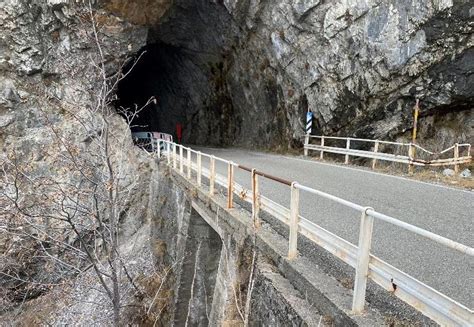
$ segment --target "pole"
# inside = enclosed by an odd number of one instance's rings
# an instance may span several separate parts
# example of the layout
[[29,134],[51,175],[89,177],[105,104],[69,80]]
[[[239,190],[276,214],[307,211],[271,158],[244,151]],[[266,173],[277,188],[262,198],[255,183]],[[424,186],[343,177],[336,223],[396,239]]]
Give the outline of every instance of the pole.
[[307,134],[305,135],[304,148],[304,156],[308,156],[308,150],[307,146],[309,145],[309,134]]
[[[376,154],[378,152],[379,144],[378,140],[375,141],[374,150],[374,154]],[[377,160],[375,157],[372,162],[372,169],[375,170],[376,166]]]
[[210,173],[209,182],[210,184],[209,189],[209,193],[211,196],[214,195],[215,191],[215,180],[216,176],[215,163],[215,157],[213,154],[210,159]]
[[227,208],[229,209],[233,208],[233,197],[234,173],[234,166],[232,162],[229,162],[228,165],[228,175],[227,202]]
[[459,144],[457,143],[455,143],[454,150],[454,160],[455,164],[454,166],[454,170],[456,174],[459,172],[459,166],[458,162],[459,156]]
[[198,186],[201,186],[201,182],[202,168],[202,156],[200,150],[197,154],[197,182]]
[[[417,125],[419,113],[419,99],[416,99],[416,103],[414,109],[413,131],[412,134],[412,141],[410,145],[409,151],[409,155],[411,160],[414,160],[416,155],[416,148],[411,145],[416,143],[417,133]],[[414,169],[414,165],[410,161],[409,172],[411,174],[413,174]]]
[[289,225],[290,229],[289,238],[289,244],[288,259],[291,260],[297,257],[297,240],[298,234],[299,212],[299,189],[295,188],[295,181],[291,185],[291,193],[290,214]]
[[[324,154],[324,152],[322,148],[320,151],[320,160],[323,160]],[[324,147],[324,136],[321,136],[321,147]]]
[[365,208],[361,216],[358,249],[355,280],[352,310],[354,314],[360,314],[364,310],[366,289],[367,283],[371,244],[374,218],[366,213],[371,208]]
[[188,148],[187,151],[187,178],[190,179],[191,179],[192,175],[192,165],[191,154],[192,156],[191,148]]
[[[350,146],[351,140],[350,138],[347,138],[346,143],[346,150],[348,151],[350,150]],[[349,164],[349,155],[350,154],[346,153],[345,158],[345,163],[346,165]]]
[[252,169],[251,175],[252,179],[252,215],[254,223],[254,227],[259,230],[261,223],[260,225],[259,216],[259,193],[258,180],[258,176],[255,169]]

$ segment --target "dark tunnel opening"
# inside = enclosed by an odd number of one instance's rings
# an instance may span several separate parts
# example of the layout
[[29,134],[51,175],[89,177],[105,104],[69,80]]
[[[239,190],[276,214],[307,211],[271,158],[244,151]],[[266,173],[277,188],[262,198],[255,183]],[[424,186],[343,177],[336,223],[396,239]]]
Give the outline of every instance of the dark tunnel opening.
[[126,109],[129,113],[144,106],[150,98],[154,97],[156,101],[149,104],[137,113],[131,127],[132,132],[160,132],[170,134],[177,140],[177,129],[180,124],[183,143],[221,145],[232,144],[237,132],[239,118],[233,110],[233,105],[228,86],[228,68],[231,64],[231,51],[235,48],[236,30],[229,14],[222,4],[206,1],[179,1],[169,13],[167,19],[157,26],[149,26],[147,45],[142,48],[124,69],[124,73],[128,73],[118,86],[116,107]]
[[[179,48],[163,43],[157,43],[146,46],[140,50],[135,59],[130,62],[124,69],[124,73],[129,72],[119,84],[117,94],[119,99],[117,105],[127,110],[129,114],[136,113],[131,124],[131,132],[152,132],[157,131],[170,134],[176,139],[176,124],[186,125],[186,107],[178,103],[182,96],[176,88],[176,68],[183,60],[183,54]],[[157,99],[146,105],[152,98]]]

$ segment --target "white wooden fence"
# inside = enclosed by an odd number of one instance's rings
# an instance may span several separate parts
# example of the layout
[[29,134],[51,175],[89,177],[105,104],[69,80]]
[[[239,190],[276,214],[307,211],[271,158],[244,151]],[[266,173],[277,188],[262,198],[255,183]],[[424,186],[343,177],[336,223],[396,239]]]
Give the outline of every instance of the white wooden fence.
[[[165,144],[163,152],[158,146],[158,157],[164,157],[169,166],[198,187],[207,190],[210,196],[214,196],[217,184],[227,192],[227,209],[233,209],[235,195],[252,205],[252,217],[254,226],[258,230],[260,223],[259,212],[263,210],[289,227],[288,257],[291,261],[297,257],[297,241],[299,234],[304,236],[343,261],[355,269],[355,283],[352,307],[353,314],[360,314],[364,311],[367,280],[372,280],[386,290],[401,299],[441,325],[452,326],[474,326],[474,312],[470,309],[373,255],[370,250],[374,221],[382,221],[426,238],[459,252],[467,256],[474,256],[474,248],[464,245],[379,212],[370,207],[360,205],[298,183],[290,181],[220,158],[197,151],[169,141],[159,141]],[[360,214],[360,225],[359,244],[355,245],[305,218],[299,214],[299,195],[301,191],[325,198],[353,209]],[[290,209],[267,198],[259,189],[259,177],[289,186],[291,193]],[[234,172],[237,168],[249,172],[252,187],[250,191],[234,181]],[[216,173],[216,161],[227,166],[227,176]],[[207,189],[203,182],[203,176],[210,182]],[[203,165],[203,158],[207,158],[208,166]]]
[[[309,150],[320,151],[320,159],[324,159],[324,152],[331,153],[340,154],[345,156],[345,164],[349,163],[350,157],[372,158],[372,168],[375,169],[377,160],[382,160],[407,164],[411,167],[416,166],[433,166],[454,165],[455,172],[458,172],[459,165],[465,163],[469,163],[472,159],[470,144],[456,144],[438,153],[432,152],[414,143],[405,143],[355,138],[305,135],[304,153],[307,157]],[[382,151],[384,147],[394,146],[398,147],[396,153],[390,153]],[[362,148],[371,148],[371,150],[354,149],[355,142]],[[452,153],[452,157],[442,158]],[[311,143],[312,140],[320,140],[316,143]]]

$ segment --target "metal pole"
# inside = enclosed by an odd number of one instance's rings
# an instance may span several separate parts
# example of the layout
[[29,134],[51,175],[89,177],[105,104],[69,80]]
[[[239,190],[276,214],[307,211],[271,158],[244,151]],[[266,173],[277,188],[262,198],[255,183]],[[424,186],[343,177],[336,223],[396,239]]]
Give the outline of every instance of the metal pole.
[[201,186],[201,182],[202,168],[202,158],[200,150],[197,154],[197,182],[198,186]]
[[167,145],[167,157],[168,165],[172,164],[171,163],[171,145],[170,143],[166,143]]
[[[375,141],[374,149],[374,153],[375,155],[378,151],[379,146],[379,142],[377,141]],[[372,162],[372,169],[375,170],[376,166],[377,160],[375,157]]]
[[[320,160],[323,160],[324,153],[322,149],[321,148],[320,155]],[[321,147],[324,147],[324,136],[321,136]]]
[[252,169],[251,175],[252,179],[252,216],[254,223],[254,225],[256,229],[260,228],[259,213],[259,203],[258,176],[255,169]]
[[297,255],[297,239],[298,235],[299,213],[299,189],[295,188],[296,181],[291,184],[291,195],[290,212],[289,227],[290,231],[289,236],[289,244],[288,259],[290,260],[294,259]]
[[173,168],[176,169],[177,167],[177,162],[176,149],[176,145],[177,144],[173,143]]
[[304,156],[308,156],[308,150],[307,146],[309,145],[309,134],[307,134],[305,135],[304,148]]
[[419,99],[416,99],[416,103],[414,109],[414,120],[413,125],[412,142],[415,143],[416,143],[417,133],[417,124],[419,113]]
[[227,197],[227,208],[229,209],[233,208],[233,195],[234,175],[234,166],[232,162],[229,162],[228,165],[228,178]]
[[361,218],[359,238],[355,281],[353,298],[352,311],[355,314],[360,314],[364,310],[366,289],[367,283],[370,254],[374,218],[366,213],[369,210],[373,210],[375,209],[366,207],[362,213]]
[[179,154],[180,158],[179,162],[180,160],[180,173],[183,174],[184,172],[184,168],[183,151],[183,145],[179,145],[180,149]]
[[210,161],[210,173],[209,182],[210,184],[209,189],[209,193],[211,196],[214,195],[215,191],[215,179],[216,175],[215,168],[215,156],[211,156]]
[[[350,148],[351,139],[349,138],[347,138],[346,143],[346,149],[349,150]],[[349,154],[346,153],[345,158],[345,163],[346,165],[349,164]]]
[[188,148],[187,151],[187,178],[190,179],[191,179],[192,175],[192,165],[191,154],[192,156],[191,148]]
[[454,163],[455,161],[454,169],[455,173],[458,173],[459,171],[459,166],[458,162],[459,154],[459,144],[457,143],[455,143],[454,148]]
[[[410,155],[409,155],[411,160],[414,160],[416,155],[416,148],[411,145],[416,143],[417,133],[417,125],[419,113],[419,99],[416,99],[416,103],[414,109],[414,119],[413,124],[412,141],[410,144]],[[410,161],[409,172],[411,174],[413,174],[414,170],[414,166]]]

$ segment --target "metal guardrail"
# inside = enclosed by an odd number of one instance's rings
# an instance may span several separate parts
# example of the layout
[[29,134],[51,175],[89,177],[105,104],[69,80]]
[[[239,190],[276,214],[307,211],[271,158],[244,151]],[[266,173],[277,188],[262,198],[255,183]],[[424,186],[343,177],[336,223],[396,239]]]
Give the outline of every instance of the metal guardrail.
[[[432,152],[414,143],[391,142],[387,141],[364,139],[359,138],[320,136],[306,135],[304,145],[304,155],[307,156],[309,150],[320,151],[320,159],[323,159],[325,152],[345,155],[345,164],[348,164],[350,156],[368,158],[372,159],[372,169],[375,169],[377,160],[381,160],[408,164],[410,167],[411,172],[414,166],[433,166],[454,165],[454,169],[457,174],[460,164],[468,163],[472,160],[470,144],[456,144],[438,153]],[[393,145],[401,147],[406,155],[390,153],[385,153],[380,151],[380,145]],[[352,142],[359,142],[373,144],[372,151],[356,149],[351,148]],[[326,145],[328,140],[337,140],[345,142],[345,147],[330,146]],[[416,149],[430,158],[429,160],[418,158],[416,156]],[[453,150],[453,157],[441,159],[442,158],[435,158]],[[320,139],[319,144],[311,144],[310,139]],[[460,153],[465,153],[461,157]]]
[[[169,141],[159,141],[166,145],[163,152],[158,146],[158,157],[164,155],[169,166],[191,181],[194,177],[198,187],[202,187],[202,176],[209,179],[209,195],[214,196],[216,184],[227,190],[227,209],[233,208],[234,194],[252,205],[252,217],[255,228],[260,228],[259,211],[263,210],[289,226],[288,259],[292,260],[297,257],[297,240],[299,233],[340,259],[355,269],[355,278],[352,310],[352,314],[360,314],[364,311],[367,282],[369,278],[379,285],[439,324],[450,326],[474,326],[474,312],[470,309],[373,255],[370,251],[374,221],[380,220],[426,238],[469,256],[474,256],[474,249],[462,244],[376,211],[370,207],[365,207],[296,182],[289,181],[230,161],[200,152]],[[358,246],[353,244],[303,217],[299,213],[299,196],[301,190],[330,200],[358,211],[360,215],[360,229]],[[259,190],[259,176],[290,187],[291,191],[290,209],[264,196]],[[251,192],[234,181],[234,169],[241,169],[251,173]],[[227,165],[227,177],[216,173],[216,161]],[[202,160],[203,156],[209,158],[209,168],[203,167]]]
[[[150,152],[158,152],[158,146],[163,146],[162,144],[158,144],[160,140],[163,140],[171,142],[174,141],[172,135],[166,133],[158,132],[132,132],[132,139],[136,145],[141,147]],[[163,148],[159,149],[163,151]]]

